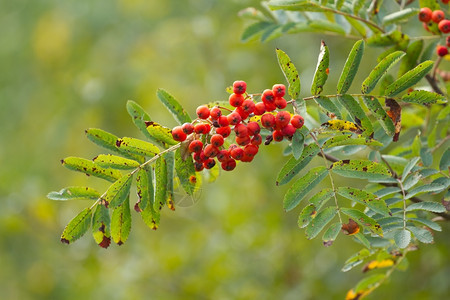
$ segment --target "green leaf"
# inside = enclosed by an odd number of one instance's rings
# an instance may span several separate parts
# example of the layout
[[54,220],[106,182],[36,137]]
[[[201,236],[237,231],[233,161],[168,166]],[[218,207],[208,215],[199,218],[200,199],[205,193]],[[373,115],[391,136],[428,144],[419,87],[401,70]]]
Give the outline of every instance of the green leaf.
[[128,238],[131,228],[131,214],[129,204],[129,198],[127,198],[122,204],[114,209],[113,210],[111,218],[111,234],[113,241],[119,245],[122,245]]
[[93,162],[93,161],[81,158],[75,157],[67,157],[61,161],[64,166],[69,169],[80,172],[107,180],[113,182],[122,176],[120,171],[108,168],[109,169],[103,168]]
[[411,232],[405,229],[403,229],[396,231],[394,234],[394,240],[397,246],[401,249],[402,249],[406,248],[409,244],[411,240]]
[[129,196],[133,176],[132,172],[123,176],[111,185],[106,192],[104,199],[112,208],[114,208],[121,205]]
[[282,35],[283,25],[274,24],[273,22],[273,24],[266,28],[262,33],[261,38],[261,42],[263,43],[274,39],[281,36]]
[[433,157],[431,151],[431,149],[427,148],[421,148],[420,151],[420,157],[422,161],[424,166],[426,167],[430,167],[433,161]]
[[298,226],[301,228],[303,228],[307,226],[312,220],[316,215],[317,213],[316,207],[314,205],[310,204],[305,207],[299,215],[298,222]]
[[401,181],[403,183],[409,173],[419,160],[421,158],[417,157],[413,157],[415,158],[411,159],[405,167],[402,174]]
[[431,182],[431,183],[416,187],[409,190],[407,196],[406,194],[406,199],[409,199],[417,195],[422,193],[435,192],[439,192],[446,188],[448,186],[446,182]]
[[360,9],[364,7],[365,1],[366,0],[353,0],[352,3],[352,10],[354,15],[358,15],[358,13],[360,10]]
[[439,167],[440,170],[446,170],[450,168],[450,148],[447,148],[443,154],[440,160]]
[[288,161],[279,172],[276,183],[278,185],[282,185],[287,183],[311,161],[320,151],[319,147],[314,143],[312,143],[304,147],[302,154],[299,159],[295,159],[295,157],[291,157]]
[[364,41],[359,39],[354,45],[350,52],[340,77],[337,88],[337,94],[344,94],[347,92],[351,85],[359,67],[360,62],[363,54],[364,48]]
[[168,146],[177,144],[178,142],[174,140],[171,133],[171,129],[170,129],[159,124],[155,122],[146,122],[147,129],[146,129],[149,135],[155,140],[162,144],[167,148]]
[[72,187],[67,187],[62,189],[58,192],[50,192],[46,197],[52,200],[79,200],[81,199],[96,200],[100,197],[100,193],[98,192],[94,189],[89,187],[85,187],[71,186]]
[[350,114],[355,123],[361,127],[365,129],[364,135],[369,136],[373,133],[373,128],[372,123],[363,110],[358,101],[357,101],[351,96],[347,94],[342,95],[338,97],[339,102],[343,105]]
[[176,99],[166,91],[165,90],[161,88],[157,90],[157,96],[164,106],[171,112],[175,119],[180,125],[188,122],[189,124],[191,121],[191,119],[187,113]]
[[147,206],[153,203],[153,199],[152,199],[154,195],[153,186],[151,167],[149,171],[145,168],[140,169],[137,173],[136,180],[136,185],[138,200],[137,204],[140,210],[144,210]]
[[[135,125],[144,135],[146,137],[153,143],[157,144],[160,146],[164,146],[161,142],[153,137],[147,130],[147,126],[146,124],[152,121],[150,117],[145,111],[142,107],[135,102],[131,100],[128,100],[127,105],[127,110],[132,120]],[[116,137],[117,141],[118,137]],[[115,146],[115,141],[114,144]]]
[[334,114],[335,114],[338,119],[342,119],[342,115],[337,107],[329,98],[321,96],[314,98],[315,102],[323,108],[327,113],[330,112]]
[[276,49],[277,59],[278,57],[278,62],[283,73],[286,79],[289,84],[288,91],[289,96],[294,100],[299,99],[300,89],[301,91],[301,86],[298,72],[296,68],[287,54],[280,49]]
[[296,181],[289,189],[286,193],[284,199],[284,210],[289,211],[296,207],[304,197],[308,193],[324,179],[328,173],[328,171],[325,167],[321,166],[312,169],[305,175],[301,178]]
[[[166,161],[167,169],[167,196],[166,203],[170,210],[175,210],[174,203],[174,162],[175,164],[174,152],[169,152],[163,155]],[[214,168],[217,169],[219,168]]]
[[268,3],[269,8],[273,10],[277,10],[284,9],[282,10],[302,11],[319,12],[324,11],[324,9],[320,7],[321,6],[317,3],[311,2],[312,1],[298,0],[273,0]]
[[365,38],[367,37],[367,33],[366,28],[363,24],[363,23],[357,20],[350,17],[345,16],[346,21],[364,38]]
[[368,179],[383,179],[391,176],[390,172],[384,165],[374,162],[366,160],[343,160],[336,162],[331,166],[331,170],[335,173],[342,176],[351,178]]
[[387,15],[383,18],[382,23],[385,26],[390,24],[397,23],[397,24],[401,22],[405,21],[411,17],[417,15],[419,9],[415,8],[407,8]]
[[418,240],[423,243],[432,243],[433,241],[433,237],[431,233],[431,232],[426,229],[413,226],[407,226],[408,230],[412,232],[413,234],[417,239]]
[[433,65],[433,61],[425,61],[406,73],[391,84],[386,88],[386,94],[388,97],[392,97],[411,87],[417,83],[421,79],[430,71]]
[[258,36],[266,29],[271,25],[273,24],[272,22],[262,21],[260,22],[256,22],[245,28],[241,36],[241,40],[242,42],[246,42],[257,36]]
[[129,159],[114,155],[108,154],[101,154],[96,157],[92,160],[101,167],[108,168],[127,170],[134,169],[140,166],[139,162]]
[[419,210],[423,210],[435,213],[441,213],[446,212],[446,210],[444,206],[440,203],[436,202],[417,202],[419,203],[414,203],[408,206],[406,209],[407,212],[412,211]]
[[382,236],[383,236],[383,232],[380,225],[372,218],[368,216],[362,212],[356,209],[350,208],[340,208],[341,212],[345,214],[351,218],[356,222],[365,227],[370,231],[375,234]]
[[369,291],[373,288],[380,282],[384,279],[386,275],[384,274],[376,274],[369,276],[359,281],[354,290],[356,290],[353,292],[357,293],[361,291]]
[[148,142],[138,139],[130,137],[122,137],[124,138],[119,138],[116,143],[117,147],[122,150],[131,153],[139,155],[144,156],[152,157],[159,153],[160,151],[158,147]]
[[401,43],[401,42],[409,39],[408,37],[401,32],[397,30],[389,33],[381,33],[372,35],[371,37],[367,39],[367,43],[369,46],[378,47],[384,47],[394,45]]
[[375,192],[374,195],[375,195],[380,198],[396,193],[401,192],[401,189],[398,187],[388,187],[381,189]]
[[311,88],[311,93],[312,95],[316,95],[320,94],[323,90],[323,87],[328,77],[329,57],[329,51],[324,41],[321,41],[320,51],[316,68]]
[[316,210],[320,210],[323,206],[330,198],[334,196],[334,192],[333,190],[329,188],[326,188],[322,190],[309,199],[309,202],[315,206]]
[[409,44],[406,50],[406,55],[399,67],[398,76],[400,76],[404,74],[415,67],[419,58],[421,52],[422,52],[424,41],[421,39],[413,41]]
[[345,263],[342,269],[341,270],[342,272],[346,272],[352,269],[356,266],[362,263],[364,260],[365,259],[373,254],[373,253],[368,250],[369,249],[364,248],[355,254],[350,257]]
[[378,64],[370,73],[368,77],[364,81],[362,85],[361,92],[364,94],[369,93],[373,90],[380,79],[386,74],[388,70],[398,62],[405,54],[405,53],[401,51],[397,51],[392,53],[387,56],[381,61]]
[[432,229],[433,230],[438,231],[442,231],[442,227],[437,223],[433,221],[427,219],[421,218],[410,218],[407,220],[420,223]]
[[110,238],[111,234],[110,233],[110,218],[109,211],[103,204],[98,204],[94,213],[92,221],[92,233],[94,239],[98,245],[104,248],[108,248],[110,244],[111,239]]
[[75,241],[84,235],[90,227],[91,223],[92,212],[91,208],[86,208],[72,219],[65,228],[61,236],[61,242],[69,244]]
[[156,160],[155,167],[155,200],[153,205],[155,211],[161,210],[166,202],[167,198],[168,191],[167,193],[168,174],[166,161],[163,155]]
[[291,144],[293,156],[295,159],[299,159],[301,156],[303,152],[304,146],[304,139],[305,139],[303,135],[300,131],[296,131],[293,136],[292,139],[292,144]]
[[385,216],[388,216],[390,213],[390,211],[386,204],[384,200],[379,199],[378,197],[371,193],[362,190],[349,187],[338,187],[337,192],[340,195],[346,198],[364,205],[366,206],[375,212]]
[[337,223],[332,224],[325,232],[322,238],[324,246],[329,247],[327,246],[331,246],[336,239],[341,229],[341,223],[339,222],[335,222]]
[[181,149],[180,148],[175,151],[175,170],[177,175],[184,190],[188,195],[192,196],[197,189],[197,187],[194,180],[191,180],[191,177],[196,179],[196,174],[194,164],[190,155],[184,160],[181,153]]
[[330,206],[325,209],[316,215],[308,225],[306,228],[305,233],[308,239],[312,239],[316,237],[324,228],[334,217],[336,215],[337,211],[336,207],[332,206]]
[[421,104],[424,105],[431,104],[435,103],[439,101],[446,101],[444,96],[436,93],[422,90],[415,90],[411,92],[402,96],[401,101],[411,103]]
[[356,138],[352,138],[352,135],[344,134],[342,135],[338,135],[333,137],[329,139],[323,144],[322,148],[324,149],[341,146],[348,145],[365,145],[373,147],[381,147],[384,145],[379,142],[373,139],[369,139],[361,137]]

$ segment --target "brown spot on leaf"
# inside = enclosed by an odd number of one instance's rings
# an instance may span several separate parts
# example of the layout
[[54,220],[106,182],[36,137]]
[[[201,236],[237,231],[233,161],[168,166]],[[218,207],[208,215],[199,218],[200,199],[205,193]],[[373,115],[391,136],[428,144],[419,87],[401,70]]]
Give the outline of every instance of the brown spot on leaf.
[[105,249],[108,248],[111,242],[111,239],[109,237],[103,236],[103,239],[101,243],[99,243],[99,246]]
[[123,141],[124,140],[118,139],[116,141],[116,146],[119,147],[120,147]]
[[333,244],[333,240],[329,240],[331,241],[324,241],[323,244],[325,247],[328,247],[332,245]]
[[139,199],[139,201],[135,203],[134,208],[134,210],[138,213],[140,213],[142,210],[139,205],[140,201]]
[[359,232],[360,231],[360,227],[359,226],[353,219],[349,218],[349,222],[347,224],[343,223],[341,229],[345,235],[353,235]]
[[390,117],[394,124],[395,128],[395,133],[393,139],[394,142],[398,141],[400,132],[401,130],[401,107],[394,99],[390,98],[387,98],[385,102],[386,106],[390,108],[389,112],[388,110],[386,114]]
[[66,244],[70,244],[70,241],[64,238],[61,238],[61,242]]

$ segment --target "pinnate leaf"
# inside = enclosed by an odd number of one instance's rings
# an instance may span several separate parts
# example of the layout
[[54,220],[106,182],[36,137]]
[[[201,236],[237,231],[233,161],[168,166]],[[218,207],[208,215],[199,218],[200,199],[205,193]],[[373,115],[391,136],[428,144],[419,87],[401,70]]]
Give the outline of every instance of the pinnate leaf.
[[378,64],[370,73],[368,77],[364,81],[362,85],[361,92],[364,94],[369,93],[373,90],[380,79],[385,75],[387,71],[401,59],[405,54],[404,52],[400,51],[395,51],[387,56],[382,60]]
[[316,69],[314,76],[313,82],[311,88],[311,93],[312,95],[316,95],[320,94],[323,90],[323,87],[328,77],[329,57],[329,51],[324,41],[321,42],[321,43],[317,66]]
[[336,239],[341,229],[341,223],[339,222],[335,222],[337,223],[332,224],[325,232],[322,238],[324,246],[326,246],[327,247],[332,245],[332,244]]
[[425,61],[417,66],[413,69],[407,72],[387,87],[385,92],[388,97],[392,97],[400,93],[416,84],[421,79],[430,71],[433,65],[433,61]]
[[134,174],[130,173],[125,175],[120,178],[110,186],[106,192],[104,199],[112,208],[119,206],[128,198],[130,191],[133,175]]
[[152,138],[152,139],[156,140],[167,148],[167,146],[174,145],[178,143],[178,142],[174,140],[171,133],[171,129],[170,129],[155,122],[146,122],[147,129],[146,129],[148,133]]
[[317,214],[308,225],[306,228],[305,233],[308,239],[312,239],[316,237],[324,228],[334,217],[336,215],[337,211],[336,207],[332,206],[330,206],[325,209]]
[[354,45],[349,54],[338,82],[337,91],[338,94],[344,94],[348,91],[358,70],[360,62],[361,61],[364,49],[364,41],[359,39]]
[[111,218],[111,234],[113,241],[119,245],[122,245],[128,238],[129,234],[131,230],[131,214],[129,204],[129,198],[127,198],[122,204],[114,209]]
[[382,236],[383,234],[381,227],[374,219],[368,216],[362,212],[356,209],[350,208],[340,208],[341,212],[345,214],[351,218],[356,222],[366,228],[373,233]]
[[67,157],[61,161],[64,166],[69,169],[80,172],[107,180],[113,182],[122,176],[120,171],[108,168],[108,169],[101,167],[92,161],[83,158],[73,157]]
[[391,176],[390,172],[384,165],[374,162],[367,160],[341,160],[336,162],[331,166],[331,170],[335,173],[342,176],[351,178],[370,179],[383,179],[387,177]]
[[350,114],[356,124],[360,125],[364,130],[364,135],[369,136],[373,133],[373,128],[372,123],[363,110],[358,101],[355,100],[351,95],[346,94],[338,97],[339,102],[343,105]]
[[186,157],[186,159],[183,159],[180,148],[175,151],[175,170],[177,175],[184,190],[187,194],[191,196],[195,193],[197,189],[196,181],[196,174],[194,164],[191,156]]
[[72,187],[67,187],[62,189],[58,192],[50,192],[46,197],[52,200],[77,200],[81,199],[96,200],[100,197],[100,193],[94,189],[89,187],[70,186]]
[[360,203],[366,206],[375,212],[385,216],[389,215],[390,211],[385,202],[373,194],[359,189],[348,187],[340,187],[337,189],[337,193],[342,196],[353,201]]
[[176,99],[166,91],[165,90],[161,88],[157,90],[157,96],[158,98],[167,109],[171,112],[175,119],[180,125],[187,122],[191,123],[191,119],[187,113]]
[[417,239],[418,240],[423,243],[432,243],[433,241],[433,236],[430,231],[429,231],[426,229],[413,226],[407,226],[408,230],[412,232],[412,233]]
[[325,167],[321,166],[312,169],[305,175],[301,178],[296,181],[289,189],[285,195],[284,200],[284,210],[289,211],[296,207],[304,197],[308,193],[324,179],[328,173],[328,171]]
[[297,69],[289,57],[283,50],[277,49],[276,51],[279,65],[286,79],[289,84],[288,89],[288,93],[291,98],[298,101],[299,98],[301,87],[299,76]]
[[110,244],[111,240],[110,235],[111,237],[110,230],[110,218],[109,211],[103,204],[98,204],[95,210],[92,221],[92,231],[93,237],[97,244],[103,248],[108,248]]
[[401,249],[402,249],[406,248],[409,244],[411,240],[411,232],[405,229],[403,229],[396,231],[394,234],[394,240],[397,246]]
[[139,162],[129,159],[114,155],[108,154],[101,154],[99,155],[93,159],[94,162],[100,166],[105,168],[109,168],[127,170],[134,169],[140,166]]
[[421,105],[427,104],[431,104],[435,103],[439,101],[445,101],[445,97],[442,95],[432,92],[421,90],[416,90],[402,96],[401,101],[410,103],[423,104]]
[[168,179],[167,164],[164,156],[160,156],[156,161],[155,166],[155,193],[154,210],[158,211],[162,209],[162,208],[166,202],[168,193],[167,188]]
[[436,202],[417,202],[419,203],[414,203],[408,206],[406,209],[407,212],[412,211],[419,210],[423,210],[435,213],[442,213],[446,211],[445,207],[440,203]]
[[91,223],[92,212],[91,208],[86,208],[72,219],[65,228],[61,236],[61,242],[69,244],[75,241],[84,235],[90,227]]

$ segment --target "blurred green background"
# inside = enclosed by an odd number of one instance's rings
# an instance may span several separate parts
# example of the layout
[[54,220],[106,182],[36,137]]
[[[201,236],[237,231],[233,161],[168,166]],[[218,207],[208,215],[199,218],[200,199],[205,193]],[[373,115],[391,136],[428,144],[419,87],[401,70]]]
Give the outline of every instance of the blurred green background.
[[[331,248],[324,248],[320,240],[307,241],[303,231],[297,228],[297,212],[285,213],[282,209],[282,197],[286,187],[275,187],[276,173],[287,159],[282,156],[283,145],[273,145],[264,149],[252,164],[240,164],[235,172],[222,174],[215,183],[206,185],[193,206],[179,207],[173,212],[164,209],[160,229],[152,231],[134,214],[131,237],[123,246],[112,245],[106,250],[99,248],[89,234],[69,247],[58,239],[64,227],[88,202],[56,202],[46,199],[46,193],[71,185],[88,185],[101,189],[106,189],[105,183],[62,168],[58,160],[73,155],[90,158],[103,151],[84,137],[84,129],[91,127],[101,128],[121,136],[142,137],[131,121],[125,109],[126,100],[133,99],[144,107],[154,120],[170,127],[176,124],[155,97],[158,87],[167,89],[193,114],[197,105],[227,98],[225,88],[237,79],[247,80],[250,92],[258,92],[284,80],[276,62],[275,47],[282,48],[291,56],[301,72],[305,95],[308,90],[321,38],[326,38],[331,51],[330,86],[334,86],[352,41],[308,34],[289,36],[264,44],[257,42],[242,44],[239,39],[245,24],[237,16],[238,11],[248,6],[259,6],[258,1],[222,1],[216,0],[167,1],[136,0],[96,1],[16,0],[0,2],[0,66],[0,135],[2,139],[0,150],[0,299],[340,299],[361,277],[360,268],[344,274],[339,271],[345,259],[359,249],[358,245],[342,235]],[[444,299],[449,293],[450,263],[448,229],[446,224],[444,232],[435,234],[436,245],[422,245],[420,250],[410,254],[410,269],[406,272],[396,272],[390,281],[372,295],[370,299]],[[378,50],[368,49],[362,74],[367,74],[373,64],[370,53],[376,54]]]

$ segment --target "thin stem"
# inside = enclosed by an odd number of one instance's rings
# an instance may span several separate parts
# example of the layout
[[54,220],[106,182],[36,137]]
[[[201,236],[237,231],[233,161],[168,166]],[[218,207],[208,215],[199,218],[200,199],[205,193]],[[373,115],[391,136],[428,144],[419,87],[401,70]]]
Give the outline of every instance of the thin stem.
[[436,78],[436,75],[437,69],[442,60],[442,56],[438,56],[438,57],[434,64],[432,72],[432,78],[435,82]]
[[[133,175],[141,169],[145,167],[146,165],[150,164],[155,161],[159,158],[164,154],[175,150],[181,147],[181,143],[179,143],[166,149],[157,154],[153,157],[147,161],[142,164],[131,172],[130,171],[130,175]],[[107,190],[91,205],[90,209],[94,208],[101,200],[105,197],[108,190]]]
[[439,87],[435,79],[430,74],[426,74],[428,75],[425,75],[425,79],[426,79],[433,90],[435,92],[439,94],[444,95],[444,93]]
[[397,178],[397,174],[396,173],[392,168],[389,163],[388,163],[380,152],[379,152],[381,160],[384,162],[389,169],[392,174],[393,177],[396,178]]
[[397,179],[398,184],[402,192],[403,208],[403,229],[406,230],[406,197],[405,191],[402,183],[400,179]]
[[[328,95],[315,95],[303,98],[303,100],[310,100],[321,97],[332,98],[333,98],[345,95],[343,94],[332,94]],[[361,94],[357,93],[355,94],[344,94],[356,97],[360,97],[364,96],[368,97],[381,98],[385,97],[385,96],[366,94]],[[396,98],[395,96],[394,99]]]
[[436,146],[432,148],[431,153],[433,153],[441,146],[450,139],[450,135],[447,135],[446,137],[439,142]]
[[354,15],[340,11],[328,7],[322,6],[318,6],[322,9],[326,11],[327,11],[354,19],[362,22],[370,26],[371,27],[375,28],[379,31],[383,33],[385,33],[384,29],[380,27],[376,24],[370,21]]
[[[340,212],[339,206],[336,194],[336,191],[333,178],[330,171],[328,174],[329,175],[334,197],[340,223],[343,224],[342,218]],[[310,135],[313,139],[319,148],[320,150],[321,155],[324,159],[324,163],[327,169],[329,170],[329,168],[325,154],[319,144],[318,141],[312,132],[310,132]]]

